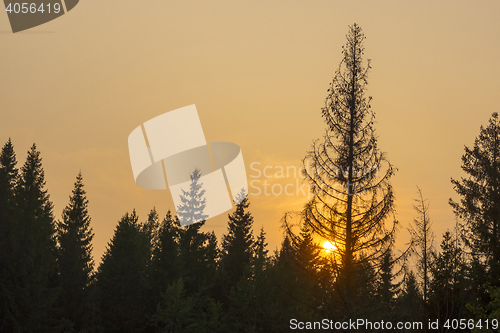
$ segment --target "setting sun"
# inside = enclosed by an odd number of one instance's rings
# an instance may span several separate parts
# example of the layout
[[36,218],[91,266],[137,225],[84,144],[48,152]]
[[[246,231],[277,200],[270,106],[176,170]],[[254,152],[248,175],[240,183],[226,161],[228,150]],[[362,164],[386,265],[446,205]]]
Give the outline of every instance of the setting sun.
[[332,243],[330,241],[326,241],[323,243],[323,247],[327,253],[329,253],[335,250],[336,250],[336,246]]

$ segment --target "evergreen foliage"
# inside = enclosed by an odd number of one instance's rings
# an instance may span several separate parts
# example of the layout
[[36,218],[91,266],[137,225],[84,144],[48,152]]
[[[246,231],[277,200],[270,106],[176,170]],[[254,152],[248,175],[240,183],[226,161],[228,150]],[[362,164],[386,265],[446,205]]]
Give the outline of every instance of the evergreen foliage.
[[124,215],[117,225],[112,239],[108,246],[98,270],[97,277],[97,285],[99,297],[101,322],[105,332],[144,332],[148,321],[148,315],[152,310],[148,297],[149,293],[148,272],[149,262],[151,258],[151,250],[150,241],[147,234],[143,232],[142,227],[135,210],[130,214]]
[[[430,267],[430,271],[432,278],[430,284],[430,293],[429,302],[430,312],[434,318],[444,323],[447,319],[452,320],[456,318],[469,318],[469,313],[466,308],[467,303],[471,301],[466,272],[466,268],[464,258],[464,254],[461,248],[458,236],[448,231],[443,236],[441,247],[441,253],[433,253],[434,258]],[[443,327],[442,331],[445,331]]]
[[419,285],[414,273],[410,270],[408,270],[405,275],[402,285],[402,289],[396,301],[398,311],[397,312],[397,320],[404,322],[415,322],[424,321],[428,319],[424,316],[425,312],[424,308],[425,304],[421,293],[419,289]]
[[391,251],[388,251],[384,256],[382,260],[382,264],[380,270],[380,276],[377,282],[376,292],[378,303],[377,305],[379,308],[380,313],[376,315],[382,316],[386,320],[392,321],[395,319],[396,307],[395,306],[396,296],[398,292],[398,284],[394,280],[393,268],[394,264]]
[[312,188],[313,196],[302,211],[302,218],[315,237],[333,242],[337,248],[329,263],[331,273],[329,293],[337,293],[330,297],[333,303],[328,306],[333,312],[327,315],[337,320],[356,318],[363,314],[361,309],[371,310],[364,304],[366,300],[364,289],[375,282],[377,272],[385,255],[393,245],[396,225],[396,220],[389,221],[394,211],[394,195],[390,180],[396,170],[378,148],[374,127],[375,116],[370,107],[371,97],[366,97],[365,93],[370,62],[364,65],[363,61],[365,37],[358,25],[354,24],[349,30],[346,44],[343,49],[343,58],[330,86],[322,115],[327,125],[327,129],[321,141],[315,141],[303,162],[303,175]]
[[179,256],[181,271],[181,276],[183,279],[186,290],[194,293],[199,292],[207,288],[215,282],[213,279],[215,275],[216,267],[216,260],[218,255],[217,240],[214,233],[208,233],[200,231],[205,221],[189,225],[180,229],[179,244]]
[[2,204],[7,217],[3,225],[7,238],[6,245],[5,259],[1,261],[6,264],[2,274],[1,290],[3,302],[2,329],[13,332],[32,331],[47,332],[57,330],[60,324],[58,320],[55,303],[59,293],[57,285],[57,269],[55,231],[53,211],[53,207],[45,186],[45,178],[40,155],[34,144],[29,151],[25,162],[20,171],[19,177],[16,177],[15,164],[15,156],[10,139],[2,151],[1,161],[2,167],[2,193],[7,201]]
[[157,240],[153,250],[151,278],[153,282],[154,297],[158,298],[160,294],[165,292],[168,287],[178,280],[181,276],[181,267],[179,243],[179,223],[176,217],[173,216],[169,210],[157,229]]
[[163,297],[162,301],[158,304],[156,312],[153,316],[151,321],[157,332],[199,332],[199,329],[197,321],[197,314],[195,313],[194,306],[195,301],[193,297],[186,296],[182,279],[179,279],[165,290],[162,296]]
[[59,276],[61,291],[60,303],[63,313],[63,317],[72,322],[75,326],[75,330],[80,330],[83,326],[85,322],[89,320],[90,310],[89,286],[91,282],[94,264],[92,254],[92,245],[93,233],[90,224],[91,220],[88,211],[88,203],[81,173],[79,173],[76,180],[69,203],[64,209],[62,215],[62,220],[57,225],[58,254]]
[[464,242],[471,250],[473,255],[486,264],[488,272],[492,278],[490,282],[493,286],[500,286],[500,245],[500,121],[498,113],[493,113],[486,128],[481,126],[479,136],[475,141],[473,148],[465,147],[465,152],[462,158],[462,168],[468,177],[457,180],[451,179],[455,190],[461,197],[460,201],[456,202],[450,199],[450,204],[457,216],[464,221]]
[[258,276],[260,274],[264,272],[267,268],[269,264],[269,260],[268,255],[269,251],[267,249],[268,244],[266,241],[266,234],[263,227],[262,227],[258,236],[254,244],[254,274]]
[[429,265],[431,261],[431,252],[432,254],[434,236],[431,229],[432,225],[429,215],[429,206],[426,199],[424,199],[421,189],[417,187],[418,191],[418,198],[413,200],[417,203],[414,207],[418,214],[418,217],[413,220],[413,225],[411,225],[409,229],[414,241],[414,245],[418,248],[414,251],[417,256],[417,273],[421,282],[424,302],[427,302],[427,295],[429,280]]
[[229,289],[233,286],[248,272],[254,253],[254,238],[252,232],[253,222],[253,218],[248,209],[250,204],[248,198],[244,192],[239,195],[244,197],[236,207],[233,213],[228,215],[229,221],[227,234],[222,237],[222,268],[229,281]]
[[14,296],[10,291],[15,283],[13,279],[14,275],[14,270],[15,253],[13,252],[16,245],[16,240],[14,232],[16,227],[14,190],[18,180],[18,173],[16,157],[10,138],[3,147],[0,156],[0,332],[12,327],[14,318],[11,310],[12,304],[15,300],[11,298]]

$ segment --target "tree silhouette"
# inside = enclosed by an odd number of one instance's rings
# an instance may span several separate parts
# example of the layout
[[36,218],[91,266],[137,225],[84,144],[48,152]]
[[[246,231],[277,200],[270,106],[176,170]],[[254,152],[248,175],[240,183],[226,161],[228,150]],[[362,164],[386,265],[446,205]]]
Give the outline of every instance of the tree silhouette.
[[18,331],[48,331],[57,326],[55,304],[59,291],[57,287],[57,271],[55,229],[53,211],[53,206],[49,198],[49,194],[45,188],[45,179],[40,154],[33,143],[22,169],[14,193],[15,227],[12,231],[13,240],[9,255],[15,258],[9,270],[10,282],[9,290],[5,292],[9,303],[7,311],[10,323],[5,330]]
[[465,147],[465,153],[462,157],[462,168],[469,177],[458,180],[451,179],[455,190],[461,197],[460,202],[455,202],[451,198],[449,202],[457,216],[464,221],[463,227],[464,231],[463,239],[465,243],[471,250],[473,256],[477,257],[480,262],[484,262],[487,267],[488,273],[491,278],[490,282],[494,286],[500,286],[500,282],[497,278],[500,274],[500,121],[498,113],[493,113],[486,128],[481,127],[479,137],[475,140],[473,148]]
[[14,266],[15,257],[13,252],[15,244],[14,233],[16,226],[14,212],[15,203],[14,190],[18,180],[18,174],[16,156],[10,138],[4,145],[0,154],[0,331],[12,329],[12,323],[9,319],[11,305],[13,301],[9,296],[9,292],[15,282],[12,278]]
[[169,210],[160,224],[158,231],[157,241],[153,251],[152,266],[153,270],[152,274],[153,284],[153,290],[156,292],[154,297],[158,297],[162,293],[173,283],[179,279],[181,275],[181,267],[179,243],[179,229],[177,217],[172,216],[171,212]]
[[377,297],[379,301],[378,306],[380,310],[378,316],[387,320],[394,320],[395,314],[395,301],[396,295],[398,291],[399,286],[394,280],[393,267],[394,263],[391,251],[388,251],[384,256],[382,262],[380,276],[377,282],[376,293]]
[[227,310],[227,320],[228,332],[243,331],[257,332],[262,328],[271,331],[270,324],[275,318],[272,303],[274,301],[270,282],[268,250],[263,227],[255,240],[252,233],[253,217],[248,210],[249,202],[246,192],[242,190],[239,195],[235,211],[229,215],[228,232],[223,237],[220,265],[224,282],[222,289],[224,296],[225,309]]
[[57,225],[57,237],[59,245],[58,252],[58,262],[60,274],[59,279],[62,290],[61,295],[61,305],[64,317],[74,323],[76,330],[80,330],[87,319],[88,321],[90,313],[88,288],[90,283],[94,264],[92,256],[92,245],[93,233],[90,224],[91,219],[88,213],[88,203],[81,173],[79,173],[76,179],[72,193],[68,204],[63,211],[62,216],[62,220]]
[[[447,230],[443,236],[441,244],[441,253],[433,253],[432,265],[430,267],[431,279],[429,285],[429,300],[432,319],[438,318],[440,322],[444,322],[449,319],[469,317],[466,308],[466,304],[472,300],[470,297],[469,286],[466,275],[466,269],[463,251],[458,240],[459,235],[453,234]],[[446,332],[445,328],[440,328],[442,332]]]
[[245,272],[249,270],[253,254],[254,238],[252,233],[253,219],[251,213],[247,211],[250,204],[248,198],[244,192],[239,195],[244,197],[236,207],[233,213],[228,215],[229,221],[227,234],[223,235],[222,242],[222,263],[224,272],[229,281],[229,289],[237,283],[243,276]]
[[154,306],[149,301],[148,267],[151,259],[151,245],[147,234],[143,230],[135,211],[129,214],[124,215],[117,225],[113,237],[106,250],[97,274],[97,287],[99,298],[101,320],[105,331],[125,332],[144,332],[147,326],[147,314],[153,312]]
[[215,275],[217,263],[216,262],[218,256],[217,239],[213,232],[209,233],[200,231],[204,224],[204,221],[199,223],[195,223],[184,227],[179,230],[179,255],[181,274],[188,295],[192,295],[205,289],[209,289],[215,281]]
[[261,227],[259,234],[254,244],[254,270],[256,275],[262,273],[267,267],[269,263],[267,245],[265,233],[263,227]]
[[[177,208],[178,218],[181,226],[178,230],[178,266],[183,288],[185,292],[186,297],[193,297],[197,299],[192,310],[198,313],[205,313],[219,307],[219,303],[215,302],[215,286],[217,282],[217,261],[219,254],[217,239],[214,232],[204,232],[200,230],[205,225],[205,219],[209,216],[203,213],[206,206],[205,190],[202,188],[203,184],[199,182],[201,175],[201,171],[196,168],[190,176],[191,181],[189,191],[182,190],[181,203]],[[209,316],[204,325],[209,325],[213,317]],[[214,314],[216,318],[219,315]]]
[[[9,139],[2,149],[0,156],[0,232],[0,237],[7,237],[7,231],[12,228],[7,226],[13,221],[14,193],[14,190],[18,180],[18,171],[16,167],[17,162],[16,157],[11,140]],[[6,245],[6,239],[2,242],[0,242],[0,246]],[[0,251],[3,255],[6,251]]]
[[365,38],[358,24],[349,27],[347,42],[343,49],[343,58],[330,86],[322,115],[328,127],[322,141],[316,140],[303,161],[303,175],[312,188],[313,196],[302,211],[302,218],[315,236],[333,242],[337,246],[336,254],[331,262],[332,274],[331,278],[338,296],[334,298],[341,303],[332,307],[336,313],[331,314],[335,319],[357,317],[362,306],[356,302],[365,300],[367,296],[361,295],[362,287],[373,283],[384,256],[392,246],[397,222],[392,220],[387,230],[386,223],[394,211],[394,193],[389,181],[395,170],[378,147],[374,128],[375,114],[371,111],[370,104],[371,97],[366,97],[365,92],[370,63],[363,65],[364,43]]
[[429,206],[426,199],[424,199],[421,189],[417,185],[418,193],[418,198],[413,200],[417,203],[414,207],[419,216],[413,220],[413,226],[410,226],[409,230],[414,240],[414,245],[418,247],[418,248],[415,252],[417,256],[417,273],[422,282],[422,292],[424,301],[427,302],[427,295],[429,280],[429,267],[431,259],[432,248],[434,237],[431,228],[432,225],[429,216]]
[[186,297],[191,297],[196,300],[192,309],[196,315],[198,326],[197,331],[220,331],[212,327],[218,327],[219,317],[220,303],[216,301],[218,295],[216,294],[215,289],[217,282],[217,261],[219,250],[217,244],[217,239],[214,232],[202,232],[201,229],[206,221],[201,222],[188,225],[179,229],[179,263],[180,273]]
[[408,270],[402,282],[402,288],[401,292],[398,296],[396,305],[398,310],[397,319],[401,321],[421,321],[429,319],[424,316],[424,307],[423,298],[420,292],[418,285],[417,279],[412,271]]
[[[302,240],[302,234],[296,235],[286,233],[280,249],[272,258],[272,267],[269,268],[268,273],[270,283],[267,287],[270,300],[270,306],[268,311],[274,318],[274,325],[271,322],[270,327],[274,327],[274,331],[281,331],[284,324],[288,322],[291,318],[307,318],[307,320],[312,320],[321,318],[324,313],[324,306],[328,306],[327,300],[328,296],[324,294],[318,299],[322,304],[322,309],[319,309],[314,302],[314,295],[311,285],[321,286],[316,276],[311,276],[308,267],[302,267],[297,264],[298,261],[297,256],[302,256],[301,260],[306,260],[315,257],[316,253],[297,253],[297,248],[300,243],[290,239],[291,235]],[[317,252],[315,246],[306,246],[309,240],[305,240],[302,245],[315,252]]]

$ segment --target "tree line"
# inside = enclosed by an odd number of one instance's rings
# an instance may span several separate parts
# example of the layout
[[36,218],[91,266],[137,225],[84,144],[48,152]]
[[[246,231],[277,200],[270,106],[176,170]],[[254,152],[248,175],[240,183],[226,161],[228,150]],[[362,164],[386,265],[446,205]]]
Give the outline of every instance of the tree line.
[[[338,322],[361,319],[374,322],[421,322],[421,331],[429,331],[428,322],[440,321],[437,331],[476,332],[497,331],[500,313],[500,121],[497,112],[492,115],[487,126],[482,128],[472,148],[466,147],[461,164],[466,177],[450,180],[461,200],[450,200],[450,206],[456,215],[456,227],[443,235],[438,248],[434,244],[428,201],[419,188],[415,202],[415,218],[408,228],[413,240],[404,251],[397,251],[394,246],[398,222],[395,216],[395,195],[390,180],[398,171],[379,148],[374,126],[375,115],[365,94],[370,64],[363,61],[365,36],[355,23],[349,30],[342,60],[329,88],[322,116],[327,126],[322,138],[314,141],[303,162],[313,167],[303,169],[304,179],[311,184],[312,195],[301,211],[286,213],[282,219],[283,239],[280,249],[270,254],[263,229],[256,233],[248,196],[228,215],[228,227],[220,243],[213,232],[202,231],[203,222],[181,227],[179,220],[203,216],[204,192],[197,169],[192,173],[190,190],[183,193],[182,207],[177,207],[178,216],[169,212],[161,218],[154,208],[142,220],[133,209],[121,217],[97,268],[92,255],[93,234],[82,174],[78,174],[69,201],[57,219],[45,183],[40,152],[32,146],[22,167],[18,169],[16,155],[10,138],[0,152],[0,332],[288,332],[300,323],[306,328],[348,332],[349,328],[323,327],[323,320]],[[376,329],[361,327],[358,331],[392,331],[396,328]],[[465,328],[459,320],[466,319]]]

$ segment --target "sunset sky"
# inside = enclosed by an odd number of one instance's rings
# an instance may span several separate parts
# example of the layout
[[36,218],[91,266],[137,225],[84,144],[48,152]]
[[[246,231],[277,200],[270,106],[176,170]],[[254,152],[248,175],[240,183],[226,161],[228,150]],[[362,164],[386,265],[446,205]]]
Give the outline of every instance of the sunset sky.
[[[500,1],[333,1],[329,0],[203,1],[94,1],[82,0],[71,12],[51,22],[20,33],[12,34],[6,12],[0,15],[0,145],[12,138],[20,168],[30,147],[35,142],[41,152],[49,192],[59,219],[70,194],[77,174],[81,170],[90,203],[89,207],[94,231],[94,257],[98,263],[120,217],[135,208],[143,221],[154,206],[162,216],[174,206],[168,191],[142,189],[135,184],[128,154],[127,139],[130,131],[156,115],[195,103],[207,141],[226,141],[238,144],[243,152],[250,188],[250,206],[256,228],[265,227],[271,252],[278,247],[282,238],[280,220],[284,212],[300,209],[307,198],[298,190],[302,184],[301,176],[275,177],[280,168],[298,169],[313,140],[322,137],[326,126],[320,115],[329,85],[342,57],[341,51],[349,25],[358,23],[366,34],[365,57],[373,60],[367,94],[373,97],[372,108],[376,113],[379,147],[399,170],[392,181],[396,193],[397,218],[401,223],[399,247],[408,238],[406,228],[416,215],[413,206],[417,184],[428,199],[437,243],[444,231],[454,226],[455,218],[448,202],[450,197],[458,200],[449,179],[463,176],[460,168],[464,145],[472,146],[481,125],[486,125],[492,113],[500,111]],[[206,222],[205,230],[214,230],[219,238],[226,232],[227,213]],[[264,181],[276,188],[289,184],[299,195],[264,195]],[[258,176],[267,165],[269,178]]]

